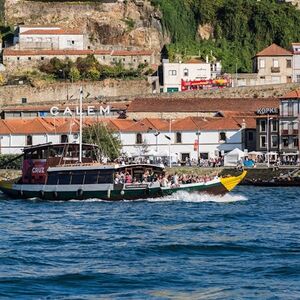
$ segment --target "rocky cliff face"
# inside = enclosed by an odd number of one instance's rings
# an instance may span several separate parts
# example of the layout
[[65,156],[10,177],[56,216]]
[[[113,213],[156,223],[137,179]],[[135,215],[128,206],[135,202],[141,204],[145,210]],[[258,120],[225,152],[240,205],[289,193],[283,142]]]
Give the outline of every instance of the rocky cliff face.
[[158,51],[167,40],[163,35],[160,21],[161,15],[156,9],[152,7],[148,1],[144,1],[128,0],[124,1],[120,0],[110,3],[101,3],[97,2],[93,3],[75,2],[44,2],[17,0],[5,0],[5,14],[6,22],[11,25],[23,23],[26,24],[46,24],[61,25],[67,28],[77,28],[81,29],[88,34],[88,44],[92,47],[100,47],[113,45],[123,47],[139,47]]

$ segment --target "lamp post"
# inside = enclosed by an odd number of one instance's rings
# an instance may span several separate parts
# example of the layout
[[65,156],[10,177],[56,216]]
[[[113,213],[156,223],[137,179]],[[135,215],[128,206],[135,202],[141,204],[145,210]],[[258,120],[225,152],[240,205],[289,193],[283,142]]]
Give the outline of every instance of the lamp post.
[[169,119],[169,165],[170,169],[172,165],[171,156],[171,127],[172,121],[173,120]]
[[160,134],[161,133],[157,131],[154,133],[156,140],[156,152],[158,152],[158,137]]
[[200,152],[199,145],[199,138],[201,134],[201,133],[198,129],[196,133],[197,139],[197,165],[200,166],[200,159],[199,155],[200,157],[200,153],[199,150]]
[[270,165],[270,158],[269,154],[270,144],[269,146],[270,142],[270,120],[273,120],[273,118],[270,118],[268,114],[267,116],[267,166],[269,169]]

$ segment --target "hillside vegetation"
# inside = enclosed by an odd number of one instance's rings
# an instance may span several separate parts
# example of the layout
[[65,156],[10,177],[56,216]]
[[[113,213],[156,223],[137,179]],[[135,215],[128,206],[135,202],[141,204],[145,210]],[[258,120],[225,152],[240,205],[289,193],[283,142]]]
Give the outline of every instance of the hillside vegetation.
[[[283,47],[289,48],[291,42],[300,42],[300,11],[290,4],[286,3],[279,3],[275,0],[199,0],[152,0],[152,4],[160,8],[163,15],[162,19],[164,30],[170,35],[172,42],[167,48],[170,59],[174,59],[176,55],[181,54],[184,58],[193,55],[199,55],[203,58],[207,55],[214,54],[212,55],[222,60],[224,70],[227,72],[235,72],[236,66],[239,72],[251,72],[252,67],[251,58],[260,50],[274,42]],[[197,33],[198,25],[210,24],[213,29],[213,35],[207,40],[202,40]]]

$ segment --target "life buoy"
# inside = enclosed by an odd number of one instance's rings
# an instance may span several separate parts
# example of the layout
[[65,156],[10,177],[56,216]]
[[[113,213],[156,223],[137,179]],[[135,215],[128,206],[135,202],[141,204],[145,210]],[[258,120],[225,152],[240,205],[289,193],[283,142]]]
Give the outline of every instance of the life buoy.
[[120,194],[123,196],[125,194],[124,190],[121,190]]
[[58,198],[58,194],[57,191],[55,191],[54,190],[53,195],[56,200]]
[[22,198],[24,194],[22,189],[21,191],[20,189],[19,194]]

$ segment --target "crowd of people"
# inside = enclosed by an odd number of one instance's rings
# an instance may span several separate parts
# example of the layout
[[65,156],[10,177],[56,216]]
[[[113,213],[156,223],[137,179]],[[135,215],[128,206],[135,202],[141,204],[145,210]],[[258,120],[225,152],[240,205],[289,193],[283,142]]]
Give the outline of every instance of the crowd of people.
[[167,173],[158,174],[147,170],[143,173],[141,177],[139,178],[133,176],[128,172],[116,172],[114,176],[114,184],[138,184],[159,183],[161,187],[165,187],[169,186],[174,187],[178,187],[182,184],[200,183],[204,183],[218,178],[217,172],[211,175],[207,175],[183,174],[178,174],[176,173],[172,175]]
[[[187,158],[187,159],[183,161],[179,160],[175,162],[172,162],[172,165],[181,166],[179,165],[188,166],[210,167],[220,167],[224,165],[224,158],[222,157],[218,158],[203,159],[201,157],[198,162],[196,159],[191,159]],[[140,164],[155,164],[160,165],[169,166],[169,162],[168,158],[156,158],[155,160],[151,159],[148,157],[134,157],[136,158],[121,157],[116,160],[117,163],[121,165]]]

